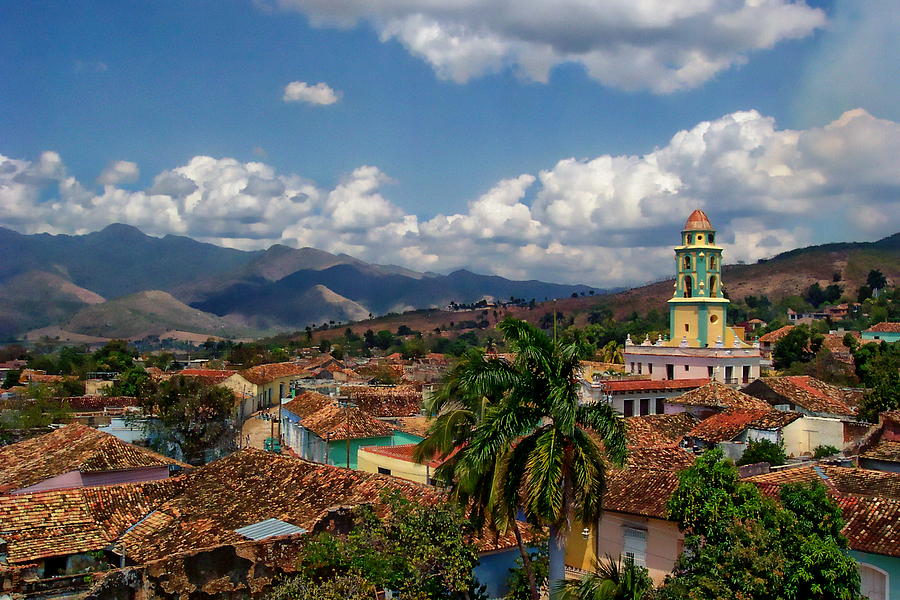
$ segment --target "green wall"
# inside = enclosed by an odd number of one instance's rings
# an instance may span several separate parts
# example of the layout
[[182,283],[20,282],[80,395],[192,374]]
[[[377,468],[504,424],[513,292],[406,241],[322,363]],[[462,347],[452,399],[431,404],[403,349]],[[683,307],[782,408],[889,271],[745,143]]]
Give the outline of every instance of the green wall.
[[850,555],[858,562],[873,566],[888,573],[888,594],[886,597],[892,600],[900,600],[900,558],[877,554],[861,552],[851,550]]
[[[359,439],[350,441],[350,457],[349,468],[353,469],[357,469],[357,456],[359,448],[367,446],[389,446],[418,443],[424,438],[399,431],[395,431],[392,436],[367,438]],[[328,464],[344,467],[348,467],[347,460],[347,441],[335,441],[328,444]]]

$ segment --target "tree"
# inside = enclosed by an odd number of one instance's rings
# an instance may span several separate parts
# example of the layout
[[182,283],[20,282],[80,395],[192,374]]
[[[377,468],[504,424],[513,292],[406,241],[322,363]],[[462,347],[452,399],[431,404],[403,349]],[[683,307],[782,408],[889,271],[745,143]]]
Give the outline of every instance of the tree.
[[684,551],[657,596],[663,600],[689,598],[696,600],[742,598],[758,600],[855,599],[859,597],[860,580],[855,561],[845,553],[847,542],[840,532],[844,525],[839,507],[829,498],[824,487],[818,483],[785,485],[780,492],[780,506],[771,499],[764,497],[755,485],[740,481],[737,470],[718,448],[700,455],[691,467],[679,474],[679,485],[667,504],[671,515],[685,534]]
[[803,324],[794,327],[791,331],[775,344],[773,352],[774,366],[778,369],[784,369],[789,367],[795,362],[808,362],[813,359],[823,343],[825,337],[820,334],[813,333],[807,325]]
[[401,598],[446,600],[477,596],[478,586],[471,574],[478,561],[477,550],[468,538],[471,528],[458,507],[449,503],[428,506],[412,503],[396,493],[387,492],[381,499],[389,507],[388,518],[379,518],[370,506],[362,506],[355,509],[353,527],[345,537],[323,532],[311,538],[304,546],[299,563],[300,577],[279,587],[276,598],[296,598],[284,592],[285,588],[314,585],[322,588],[343,585],[348,593],[355,593],[359,590],[395,590]]
[[817,308],[825,301],[826,297],[825,293],[818,282],[816,282],[809,286],[803,296],[804,300],[814,307]]
[[785,464],[787,457],[785,453],[784,444],[780,442],[777,444],[769,440],[765,439],[752,440],[751,438],[743,454],[737,463],[739,465],[745,465],[766,462],[773,466],[777,466]]
[[363,577],[358,575],[345,575],[319,582],[315,581],[303,576],[287,578],[278,583],[267,597],[270,600],[370,600],[375,597],[375,586]]
[[567,580],[558,586],[560,600],[641,600],[653,588],[653,583],[646,568],[634,564],[633,559],[627,557],[623,562],[622,557],[615,559],[607,553],[604,559],[596,561],[593,572],[588,574],[577,580]]
[[95,363],[95,369],[99,371],[117,372],[120,373],[133,365],[133,360],[137,356],[137,352],[129,346],[125,340],[114,339],[108,342],[94,353],[92,358]]
[[885,288],[887,284],[887,281],[884,275],[878,269],[872,269],[867,276],[866,285],[872,290],[880,290]]
[[468,498],[484,493],[486,474],[492,473],[489,504],[494,524],[502,528],[509,527],[520,509],[530,523],[550,528],[550,584],[563,580],[566,540],[571,522],[594,523],[599,518],[607,463],[622,464],[626,453],[624,420],[606,404],[580,405],[577,385],[578,345],[556,343],[539,329],[523,321],[507,318],[497,326],[515,358],[512,362],[495,359],[473,362],[457,376],[462,391],[467,395],[496,399],[486,408],[484,417],[475,427],[468,445],[458,452],[459,459],[453,463],[451,486],[458,495]]
[[860,344],[851,348],[854,358],[856,374],[865,386],[873,390],[860,401],[859,413],[860,417],[870,422],[877,422],[879,412],[900,408],[900,352],[900,342],[887,343],[883,341],[879,343]]
[[19,385],[19,381],[21,374],[21,370],[9,370],[5,375],[3,383],[0,386],[4,389],[8,389]]
[[203,463],[206,451],[223,452],[233,450],[235,437],[237,432],[233,416],[235,400],[232,391],[222,387],[208,385],[199,379],[177,376],[162,382],[151,395],[142,398],[141,404],[144,414],[152,418],[148,420],[148,426],[156,429],[152,444],[160,451],[180,454],[188,462]]
[[121,373],[112,385],[103,390],[103,394],[107,396],[117,396],[146,397],[150,395],[155,391],[155,387],[150,377],[142,367],[134,366]]

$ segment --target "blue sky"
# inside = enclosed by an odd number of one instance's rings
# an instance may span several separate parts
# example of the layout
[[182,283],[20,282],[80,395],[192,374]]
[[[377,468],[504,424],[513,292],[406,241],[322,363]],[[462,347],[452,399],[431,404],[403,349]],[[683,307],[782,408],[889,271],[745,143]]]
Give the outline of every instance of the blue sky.
[[[604,284],[636,282],[666,274],[668,249],[689,206],[703,206],[731,240],[734,259],[751,260],[799,244],[846,239],[872,239],[898,230],[897,157],[885,153],[897,145],[897,17],[889,2],[870,2],[864,12],[850,2],[808,4],[766,0],[758,13],[741,12],[739,0],[711,0],[705,13],[697,2],[598,0],[581,16],[577,2],[518,2],[502,10],[505,1],[285,0],[232,2],[3,2],[0,11],[0,168],[0,223],[27,232],[81,233],[117,220],[129,222],[152,234],[176,233],[238,247],[262,247],[277,242],[348,252],[370,260],[441,271],[463,266],[510,276]],[[284,100],[289,83],[326,84],[336,100],[328,104]],[[834,150],[834,136],[872,171],[847,181]],[[669,141],[680,131],[702,139],[704,150],[687,161]],[[807,216],[823,207],[848,207],[860,207],[850,228],[847,215],[830,208],[812,224]],[[783,167],[762,166],[757,157],[777,152]],[[759,170],[777,174],[778,181],[755,182]],[[647,269],[634,267],[634,256],[647,257]],[[739,150],[741,167],[725,164]],[[843,112],[861,109],[837,125]],[[799,143],[785,129],[802,132]]]

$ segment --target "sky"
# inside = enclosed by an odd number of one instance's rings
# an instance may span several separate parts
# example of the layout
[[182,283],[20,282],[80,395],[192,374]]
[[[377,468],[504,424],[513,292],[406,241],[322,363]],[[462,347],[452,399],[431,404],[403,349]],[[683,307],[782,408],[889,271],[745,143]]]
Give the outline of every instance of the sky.
[[703,208],[718,229],[727,262],[753,261],[796,247],[835,241],[873,241],[900,230],[900,14],[892,0],[294,0],[0,1],[0,225],[25,233],[87,233],[121,221],[152,235],[174,234],[241,249],[261,249],[276,243],[347,253],[372,262],[445,273],[460,268],[502,276],[609,287],[642,283],[671,275],[673,247],[684,220],[694,208]]

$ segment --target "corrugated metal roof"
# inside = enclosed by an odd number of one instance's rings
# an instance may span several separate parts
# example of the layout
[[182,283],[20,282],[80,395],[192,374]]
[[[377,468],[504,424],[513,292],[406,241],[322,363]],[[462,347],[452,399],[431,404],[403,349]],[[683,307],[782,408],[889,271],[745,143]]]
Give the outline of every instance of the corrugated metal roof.
[[280,536],[301,533],[306,533],[307,530],[281,520],[275,518],[271,518],[263,521],[240,528],[235,530],[235,532],[254,541],[276,536]]

